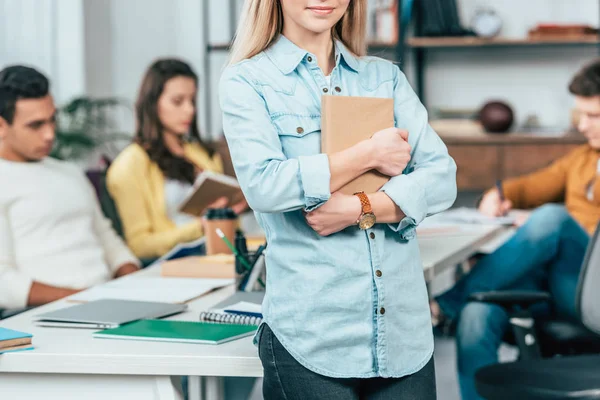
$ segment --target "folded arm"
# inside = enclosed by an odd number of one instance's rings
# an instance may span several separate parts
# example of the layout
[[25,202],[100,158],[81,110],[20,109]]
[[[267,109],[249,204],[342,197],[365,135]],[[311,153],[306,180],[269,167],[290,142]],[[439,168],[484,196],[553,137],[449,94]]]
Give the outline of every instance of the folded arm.
[[228,69],[220,81],[220,99],[223,112],[223,128],[229,145],[236,174],[250,207],[254,210],[266,213],[276,213],[304,209],[309,211],[317,208],[329,199],[331,194],[355,178],[374,167],[369,151],[371,144],[365,141],[344,151],[329,155],[319,154],[289,159],[284,155],[278,133],[272,123],[265,100],[260,92],[240,71],[240,66]]
[[405,76],[395,65],[395,72],[394,105],[397,127],[409,131],[408,141],[412,149],[411,159],[404,174],[392,177],[380,190],[388,196],[398,209],[394,211],[392,204],[388,201],[381,201],[383,222],[388,222],[391,229],[400,233],[405,239],[414,236],[414,228],[427,216],[443,211],[452,205],[456,197],[456,164],[448,153],[447,148],[440,138],[428,124],[428,118],[426,110],[410,86]]

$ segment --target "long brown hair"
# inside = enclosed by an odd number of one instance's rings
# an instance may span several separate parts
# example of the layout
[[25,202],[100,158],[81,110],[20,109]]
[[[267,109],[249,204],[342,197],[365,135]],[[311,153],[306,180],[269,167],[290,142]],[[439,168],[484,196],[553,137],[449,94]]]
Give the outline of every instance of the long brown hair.
[[[192,78],[198,88],[198,77],[191,67],[186,63],[177,59],[159,59],[152,64],[146,72],[142,81],[135,106],[136,114],[136,128],[135,141],[146,150],[151,160],[156,162],[166,177],[186,182],[193,183],[195,179],[195,169],[193,165],[183,158],[174,155],[166,146],[163,138],[164,132],[164,127],[161,122],[158,113],[158,101],[164,89],[166,82],[173,78],[181,76]],[[197,113],[195,111],[189,133],[185,139],[189,142],[194,142],[200,144],[210,152],[210,150],[201,140],[197,124]]]
[[[246,0],[237,29],[229,59],[229,64],[231,65],[252,57],[268,48],[283,31],[283,16],[280,0]],[[357,56],[364,56],[366,52],[366,28],[367,0],[351,0],[347,10],[343,17],[336,24],[332,29],[332,37],[339,40],[353,53]]]

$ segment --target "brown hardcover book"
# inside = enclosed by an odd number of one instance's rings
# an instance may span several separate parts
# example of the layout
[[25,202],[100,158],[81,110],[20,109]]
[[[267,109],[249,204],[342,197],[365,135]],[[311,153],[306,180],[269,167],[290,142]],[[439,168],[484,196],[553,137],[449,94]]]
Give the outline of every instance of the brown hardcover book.
[[[322,153],[330,154],[344,150],[358,143],[363,140],[368,139],[376,132],[394,126],[394,103],[392,98],[380,98],[358,97],[324,95],[322,99],[321,122],[321,149]],[[352,194],[361,191],[368,193],[377,192],[390,178],[375,170],[371,170],[352,181],[340,189],[341,193]]]
[[184,201],[179,210],[184,213],[190,214],[196,216],[201,216],[208,206],[222,197],[226,197],[231,205],[235,204],[244,199],[241,189],[236,179],[232,177],[208,171],[203,171],[194,184],[194,190]]

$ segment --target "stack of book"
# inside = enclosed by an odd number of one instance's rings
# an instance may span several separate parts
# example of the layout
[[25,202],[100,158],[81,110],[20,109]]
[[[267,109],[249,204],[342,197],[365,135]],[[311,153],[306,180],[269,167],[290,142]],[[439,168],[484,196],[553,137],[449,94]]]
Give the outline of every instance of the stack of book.
[[17,331],[5,328],[0,328],[0,354],[9,352],[13,352],[33,349],[32,340],[32,335],[30,334]]

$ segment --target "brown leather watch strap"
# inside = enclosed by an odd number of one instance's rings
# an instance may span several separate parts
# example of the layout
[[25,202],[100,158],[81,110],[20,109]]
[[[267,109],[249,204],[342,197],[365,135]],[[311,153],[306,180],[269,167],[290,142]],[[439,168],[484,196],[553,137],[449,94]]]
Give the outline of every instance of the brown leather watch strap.
[[360,200],[362,208],[362,213],[364,214],[368,214],[372,213],[372,207],[367,195],[363,192],[358,192],[354,194],[360,199]]

